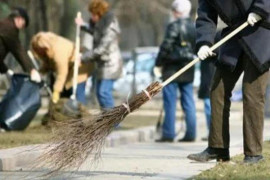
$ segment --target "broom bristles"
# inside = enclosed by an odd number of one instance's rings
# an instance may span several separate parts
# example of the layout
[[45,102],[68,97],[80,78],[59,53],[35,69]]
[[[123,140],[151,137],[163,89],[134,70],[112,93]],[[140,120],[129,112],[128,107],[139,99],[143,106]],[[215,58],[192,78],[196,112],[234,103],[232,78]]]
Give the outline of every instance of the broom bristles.
[[54,135],[55,138],[53,147],[50,146],[46,153],[42,155],[38,160],[43,165],[53,170],[49,173],[54,173],[63,170],[67,170],[71,168],[76,168],[77,170],[88,157],[91,163],[97,162],[100,158],[102,150],[104,146],[106,138],[111,132],[129,113],[134,111],[139,108],[148,101],[154,96],[160,92],[162,88],[162,83],[156,82],[147,87],[146,92],[142,92],[136,95],[129,100],[125,105],[121,105],[113,108],[109,110],[105,110],[97,115],[93,115],[82,119],[74,119],[70,121],[64,122],[61,128],[58,129]]

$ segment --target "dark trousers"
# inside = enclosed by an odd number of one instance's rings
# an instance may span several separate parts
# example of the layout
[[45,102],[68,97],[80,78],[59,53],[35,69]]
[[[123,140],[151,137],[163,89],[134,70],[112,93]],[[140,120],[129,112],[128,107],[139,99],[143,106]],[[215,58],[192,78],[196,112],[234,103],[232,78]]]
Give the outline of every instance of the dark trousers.
[[230,107],[231,103],[230,98],[232,94],[233,89],[242,72],[244,72],[243,85],[242,89],[243,93],[243,108],[244,112],[243,121],[244,145],[244,154],[251,156],[257,155],[261,155],[262,151],[263,137],[264,115],[265,94],[267,82],[268,75],[268,71],[261,73],[246,55],[242,55],[239,59],[236,69],[232,72],[223,68],[217,68],[214,77],[211,89],[211,105],[212,109],[211,114],[211,124],[209,140],[209,147],[218,148],[229,148],[230,139],[229,130],[229,125]]

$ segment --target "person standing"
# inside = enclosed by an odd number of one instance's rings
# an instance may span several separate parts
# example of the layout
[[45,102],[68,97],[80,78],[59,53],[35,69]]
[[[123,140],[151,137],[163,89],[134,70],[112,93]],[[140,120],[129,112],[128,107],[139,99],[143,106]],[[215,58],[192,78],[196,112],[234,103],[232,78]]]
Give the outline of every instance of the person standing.
[[75,21],[77,24],[81,25],[83,30],[93,35],[93,39],[94,43],[93,50],[86,51],[82,56],[82,63],[87,63],[88,61],[92,61],[96,63],[96,71],[95,77],[97,82],[96,91],[98,100],[101,108],[105,109],[114,108],[114,100],[112,92],[113,90],[113,85],[116,79],[120,77],[122,73],[122,60],[120,51],[119,46],[118,38],[120,34],[120,28],[117,20],[113,13],[109,9],[109,5],[107,1],[103,0],[92,0],[89,5],[88,9],[91,14],[91,18],[89,23],[85,23],[82,18],[76,18]]
[[7,67],[4,62],[4,60],[8,53],[12,53],[23,69],[25,71],[29,73],[30,73],[30,77],[32,81],[39,82],[41,81],[41,76],[40,78],[39,74],[36,69],[34,69],[33,65],[25,50],[21,44],[20,40],[19,39],[19,31],[27,27],[29,23],[29,18],[27,12],[22,8],[18,7],[13,9],[11,13],[7,18],[0,20],[0,73],[3,74],[7,73],[7,75],[11,76],[14,74],[12,70]]
[[214,41],[216,31],[218,16],[229,26],[222,31],[222,37],[223,37],[241,24],[246,21],[251,25],[220,47],[218,64],[211,89],[211,104],[212,108],[211,115],[212,118],[208,143],[208,147],[203,152],[195,154],[190,154],[187,158],[197,161],[208,161],[214,159],[218,161],[226,161],[230,160],[229,148],[230,144],[229,125],[230,106],[231,104],[230,98],[234,87],[241,74],[244,72],[243,85],[243,108],[244,112],[243,121],[244,143],[244,163],[256,163],[262,160],[264,115],[264,107],[265,101],[264,97],[267,83],[270,60],[270,51],[260,47],[270,47],[270,22],[269,18],[270,12],[270,0],[229,0],[225,1],[221,0],[216,0],[210,3],[208,0],[199,0],[198,17],[196,22],[197,32],[197,41],[198,57],[202,60],[214,55],[210,48]]
[[[155,76],[162,76],[162,80],[165,80],[189,63],[194,58],[193,49],[195,42],[195,28],[193,23],[190,18],[191,4],[190,0],[175,0],[172,4],[172,11],[173,15],[176,20],[169,24],[167,28],[165,38],[160,47],[160,51],[156,60],[156,66],[154,69]],[[176,104],[177,98],[177,90],[179,90],[181,95],[180,99],[181,105],[185,115],[186,131],[183,138],[178,141],[183,142],[191,142],[196,140],[196,112],[193,92],[194,66],[174,81],[163,88],[163,101],[165,112],[164,122],[162,128],[162,137],[155,142],[173,142],[175,135]]]

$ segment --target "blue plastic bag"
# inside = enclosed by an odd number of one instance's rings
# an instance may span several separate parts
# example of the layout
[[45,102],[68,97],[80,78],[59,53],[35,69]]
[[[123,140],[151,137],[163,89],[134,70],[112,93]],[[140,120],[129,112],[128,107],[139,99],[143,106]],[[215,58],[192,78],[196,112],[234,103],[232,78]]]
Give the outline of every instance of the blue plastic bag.
[[40,91],[41,85],[37,83],[31,81],[29,76],[20,74],[16,74],[12,76],[11,85],[5,96],[3,98],[0,104],[0,127],[9,130],[24,130],[29,125],[31,121],[35,116],[37,112],[41,106],[41,98]]

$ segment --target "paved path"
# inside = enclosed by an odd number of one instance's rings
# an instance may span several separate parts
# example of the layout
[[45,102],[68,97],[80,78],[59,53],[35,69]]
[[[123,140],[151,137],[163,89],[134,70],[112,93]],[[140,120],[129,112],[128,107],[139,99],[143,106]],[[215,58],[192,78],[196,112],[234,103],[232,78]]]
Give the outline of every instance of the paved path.
[[[197,163],[189,161],[186,157],[189,153],[193,153],[201,151],[207,146],[206,142],[197,141],[196,143],[176,143],[159,144],[152,142],[131,144],[110,148],[106,148],[102,156],[102,160],[96,168],[89,168],[90,165],[84,164],[80,170],[71,174],[67,173],[61,175],[50,179],[59,180],[64,180],[68,179],[81,180],[134,180],[178,180],[185,179],[200,173],[202,171],[215,166],[216,162],[202,163]],[[241,131],[242,124],[240,120],[231,120],[231,155],[242,153],[242,129]],[[28,171],[26,167],[22,167],[23,171],[9,172],[4,172],[0,173],[0,180],[35,179],[42,179],[37,177],[45,171],[39,172]],[[268,119],[265,126],[265,136],[269,138],[270,136],[270,122]],[[200,127],[199,130],[199,134],[204,134],[202,132],[204,128]],[[198,125],[203,126],[203,122]]]

